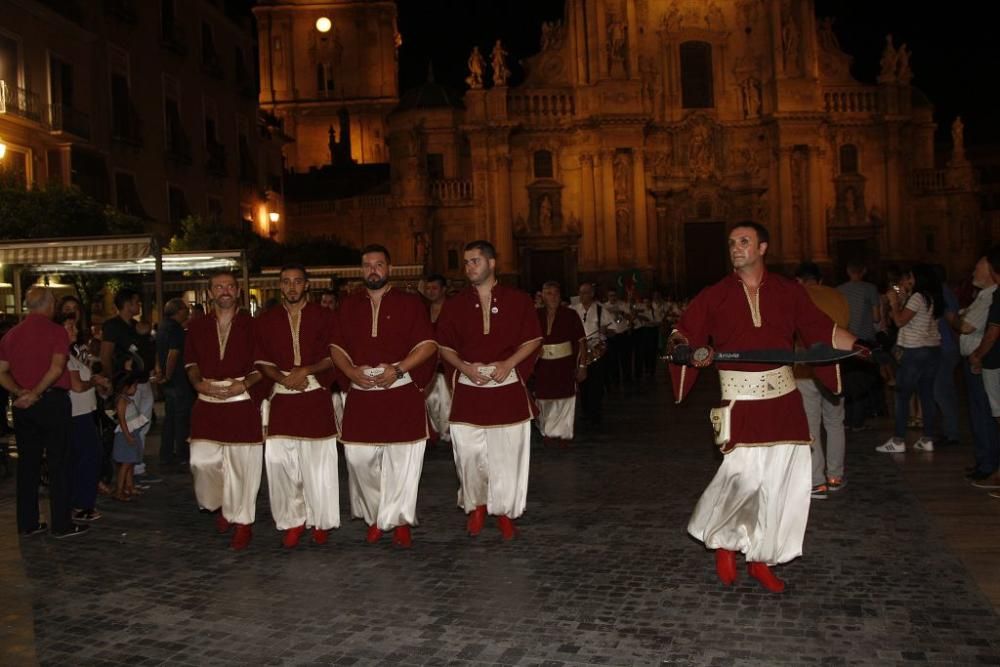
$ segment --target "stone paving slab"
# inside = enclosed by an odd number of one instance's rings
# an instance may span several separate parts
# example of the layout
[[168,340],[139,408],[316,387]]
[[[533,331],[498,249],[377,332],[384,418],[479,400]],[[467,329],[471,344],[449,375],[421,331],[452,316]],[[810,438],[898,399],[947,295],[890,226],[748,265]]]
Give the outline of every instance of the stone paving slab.
[[343,526],[326,546],[307,545],[289,553],[280,548],[262,489],[254,541],[248,552],[229,552],[226,537],[213,534],[212,518],[195,511],[188,477],[170,474],[135,504],[101,504],[105,515],[84,538],[61,542],[44,537],[22,541],[20,549],[33,600],[37,654],[42,665],[749,665],[1000,664],[1000,620],[956,557],[940,542],[895,465],[870,451],[874,435],[849,443],[848,487],[830,500],[813,502],[804,557],[778,570],[790,587],[781,597],[766,593],[744,575],[733,589],[725,589],[715,580],[712,556],[685,533],[687,517],[718,464],[707,424],[707,407],[716,391],[707,381],[684,409],[671,405],[666,385],[648,385],[629,397],[610,397],[603,431],[582,433],[571,450],[533,449],[529,501],[519,541],[503,544],[492,522],[476,540],[464,536],[464,516],[455,506],[456,479],[449,450],[430,451],[425,466],[412,551],[395,551],[387,537],[377,546],[364,545],[364,523],[350,520],[342,460]]

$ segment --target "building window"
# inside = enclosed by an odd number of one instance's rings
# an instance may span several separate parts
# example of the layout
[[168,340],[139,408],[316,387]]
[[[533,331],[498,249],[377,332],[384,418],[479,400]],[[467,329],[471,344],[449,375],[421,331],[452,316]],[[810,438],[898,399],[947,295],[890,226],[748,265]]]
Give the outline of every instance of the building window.
[[19,187],[27,189],[32,185],[31,180],[31,175],[29,169],[29,153],[12,147],[8,144],[4,159],[0,163],[0,180],[10,180]]
[[680,52],[682,96],[682,107],[687,108],[714,108],[713,68],[712,63],[712,46],[705,42],[686,42],[680,45]]
[[334,93],[335,85],[333,75],[333,66],[329,63],[318,63],[316,67],[317,79],[317,92],[321,95],[330,95]]
[[426,161],[428,176],[430,180],[440,180],[444,179],[444,163],[443,154],[439,153],[428,153],[426,156]]
[[184,193],[181,189],[174,186],[168,186],[168,215],[172,230],[176,231],[180,231],[181,227],[181,222],[191,214]]
[[856,146],[851,144],[846,144],[841,146],[839,151],[840,161],[840,174],[854,174],[858,173],[858,152]]
[[447,252],[447,266],[449,271],[457,271],[459,268],[459,259],[458,250],[454,248],[450,248]]
[[6,88],[9,94],[13,93],[15,89],[20,88],[20,48],[19,43],[16,39],[0,33],[0,80],[2,87]]
[[553,161],[552,152],[545,150],[534,151],[533,158],[533,171],[535,179],[544,178],[554,178]]
[[223,209],[222,200],[217,197],[210,197],[207,198],[207,216],[210,221],[216,224],[221,224],[223,221]]
[[116,172],[115,181],[116,207],[121,211],[127,214],[142,218],[148,217],[141,201],[133,175],[125,172]]

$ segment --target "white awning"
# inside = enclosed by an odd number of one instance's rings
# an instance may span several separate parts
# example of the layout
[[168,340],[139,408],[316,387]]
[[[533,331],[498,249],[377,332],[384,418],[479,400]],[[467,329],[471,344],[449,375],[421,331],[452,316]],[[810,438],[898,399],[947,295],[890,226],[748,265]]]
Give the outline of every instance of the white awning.
[[156,250],[156,239],[151,236],[115,236],[110,237],[89,237],[77,238],[0,241],[0,264],[25,266],[48,265],[59,263],[89,263],[111,261],[136,261],[146,258],[153,262]]

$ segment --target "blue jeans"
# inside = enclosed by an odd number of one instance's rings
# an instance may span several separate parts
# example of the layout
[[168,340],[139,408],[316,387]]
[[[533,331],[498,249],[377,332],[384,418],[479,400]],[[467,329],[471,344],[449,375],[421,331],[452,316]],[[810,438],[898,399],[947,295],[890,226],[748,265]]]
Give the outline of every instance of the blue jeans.
[[896,375],[896,392],[895,437],[905,438],[909,414],[909,403],[914,392],[918,394],[923,414],[923,436],[931,440],[933,436],[933,426],[935,414],[934,385],[941,354],[941,347],[904,348]]
[[72,487],[72,504],[74,508],[86,510],[95,508],[102,449],[102,445],[98,434],[94,412],[72,417],[72,437],[71,457],[73,464]]
[[995,420],[992,416],[989,401],[983,382],[982,375],[972,373],[967,360],[963,360],[962,366],[968,390],[970,426],[973,438],[974,452],[977,473],[990,474],[1000,469],[1000,431]]
[[955,369],[961,359],[957,347],[951,346],[946,348],[942,345],[940,363],[934,380],[934,396],[936,404],[941,413],[941,432],[947,440],[958,440],[959,436],[957,392],[954,379]]

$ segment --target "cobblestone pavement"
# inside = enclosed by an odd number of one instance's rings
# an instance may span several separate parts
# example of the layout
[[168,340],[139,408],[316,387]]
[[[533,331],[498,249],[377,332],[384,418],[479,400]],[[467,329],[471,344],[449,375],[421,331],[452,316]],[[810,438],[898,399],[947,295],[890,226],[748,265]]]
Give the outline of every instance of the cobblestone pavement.
[[[790,586],[784,596],[767,594],[743,573],[736,587],[726,590],[715,579],[711,554],[685,534],[687,517],[718,464],[707,424],[707,407],[717,389],[704,381],[689,406],[671,406],[666,384],[646,385],[632,397],[610,397],[603,430],[582,432],[572,450],[533,449],[529,500],[520,540],[504,544],[492,524],[477,540],[464,536],[464,517],[455,506],[456,474],[448,450],[429,452],[424,471],[413,550],[395,551],[387,538],[374,547],[363,543],[365,525],[348,519],[345,478],[341,481],[344,524],[327,545],[282,551],[262,491],[254,541],[246,553],[229,552],[226,537],[214,535],[211,517],[196,512],[187,475],[169,475],[133,505],[103,503],[104,516],[87,536],[62,543],[43,536],[22,540],[20,550],[33,608],[36,655],[46,665],[185,665],[398,664],[619,665],[894,664],[913,661],[946,664],[1000,664],[1000,623],[989,603],[936,534],[894,464],[871,452],[876,436],[850,442],[847,488],[834,498],[813,503],[804,557],[777,570]],[[13,520],[8,501],[1,540],[13,541]]]

